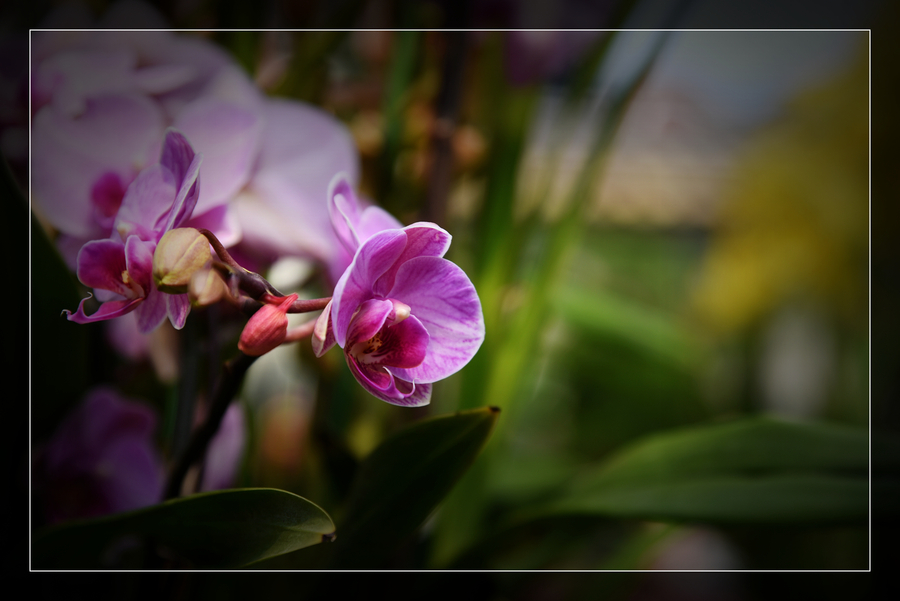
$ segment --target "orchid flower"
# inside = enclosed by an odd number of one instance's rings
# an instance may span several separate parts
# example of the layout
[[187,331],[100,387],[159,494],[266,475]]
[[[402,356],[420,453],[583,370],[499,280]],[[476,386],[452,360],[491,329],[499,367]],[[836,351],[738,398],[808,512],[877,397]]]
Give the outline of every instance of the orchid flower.
[[[229,54],[208,41],[164,31],[100,31],[84,32],[43,31],[35,34],[33,53],[33,184],[35,209],[60,233],[57,243],[68,264],[74,266],[78,249],[87,241],[108,236],[125,191],[141,169],[155,162],[167,127],[176,127],[204,155],[203,176],[206,184],[194,210],[193,225],[215,231],[226,244],[235,244],[241,232],[227,205],[250,178],[259,147],[263,121],[262,109],[264,97]],[[134,26],[138,18],[142,28],[154,11],[148,4],[139,13],[123,10],[105,25]],[[161,15],[154,20],[163,23]]]
[[420,222],[403,228],[394,227],[375,232],[376,228],[396,222],[380,209],[370,207],[360,214],[346,180],[338,179],[333,185],[330,200],[335,231],[348,250],[353,250],[352,261],[337,283],[332,300],[317,321],[313,337],[314,352],[320,356],[336,343],[343,349],[350,370],[366,391],[388,403],[406,406],[421,406],[430,403],[432,383],[452,375],[469,362],[482,344],[485,333],[481,305],[475,288],[460,267],[443,258],[451,242],[451,235],[433,223]]
[[65,420],[40,454],[35,471],[36,487],[43,492],[46,517],[51,522],[77,518],[86,518],[135,509],[158,502],[162,493],[162,462],[153,445],[153,434],[157,418],[147,406],[120,396],[110,388],[92,389],[81,404]]
[[285,255],[327,261],[338,245],[331,234],[323,199],[332,173],[343,170],[356,179],[359,168],[356,148],[348,129],[326,111],[293,100],[267,98],[227,52],[206,39],[164,31],[100,31],[96,26],[122,29],[145,28],[148,22],[163,30],[166,22],[149,4],[131,2],[126,6],[115,5],[99,23],[84,23],[86,31],[36,31],[32,56],[32,144],[33,194],[35,211],[59,233],[55,241],[68,266],[75,268],[77,253],[85,242],[109,236],[125,191],[140,170],[155,161],[166,127],[176,127],[204,157],[201,173],[204,185],[188,226],[212,231],[227,248],[241,243],[241,255],[262,267]]
[[83,245],[77,256],[77,274],[82,283],[94,289],[99,300],[105,301],[97,312],[87,315],[84,311],[85,299],[81,301],[76,312],[64,311],[72,322],[87,323],[115,318],[134,311],[137,315],[138,328],[143,334],[152,331],[168,317],[175,328],[183,328],[190,306],[187,294],[166,294],[156,289],[152,273],[153,255],[158,243],[165,233],[181,225],[190,218],[199,194],[198,177],[201,159],[182,134],[170,129],[167,133],[159,163],[142,171],[128,188],[115,219],[113,233],[109,239],[90,241]]

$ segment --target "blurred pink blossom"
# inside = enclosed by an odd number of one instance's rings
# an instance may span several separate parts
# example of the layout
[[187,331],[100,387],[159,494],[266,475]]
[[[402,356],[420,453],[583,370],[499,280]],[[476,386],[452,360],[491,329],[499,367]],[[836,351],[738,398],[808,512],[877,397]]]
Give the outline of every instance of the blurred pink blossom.
[[166,233],[189,219],[196,203],[200,188],[197,179],[201,161],[185,138],[173,129],[167,135],[159,163],[143,170],[130,185],[115,215],[112,235],[108,238],[86,242],[77,255],[77,274],[82,283],[93,288],[102,304],[99,310],[89,315],[84,312],[84,298],[75,312],[65,311],[69,320],[78,323],[88,323],[120,317],[133,311],[137,313],[139,332],[147,333],[157,328],[168,317],[175,328],[182,329],[191,305],[186,294],[168,294],[157,290],[152,273],[153,256],[159,241]]
[[136,509],[159,502],[162,492],[162,464],[152,440],[157,420],[152,410],[144,404],[123,397],[110,388],[101,387],[90,390],[82,403],[62,422],[51,439],[37,455],[34,480],[35,488],[43,502],[45,517],[51,523],[70,519],[87,518]]
[[[204,158],[200,176],[204,184],[189,226],[210,229],[228,247],[243,241],[242,252],[265,264],[285,255],[327,260],[338,244],[329,231],[325,199],[329,180],[337,172],[346,172],[355,181],[358,176],[358,156],[350,133],[338,120],[321,110],[299,102],[265,97],[227,52],[206,39],[163,31],[115,31],[111,28],[165,26],[164,20],[147,3],[117,2],[97,24],[83,14],[68,14],[65,20],[110,31],[35,31],[32,48],[32,141],[33,197],[35,210],[60,233],[56,243],[68,264],[74,268],[78,250],[85,242],[109,236],[112,220],[130,182],[158,156],[166,128],[172,126],[184,134]],[[54,27],[53,15],[44,25]]]

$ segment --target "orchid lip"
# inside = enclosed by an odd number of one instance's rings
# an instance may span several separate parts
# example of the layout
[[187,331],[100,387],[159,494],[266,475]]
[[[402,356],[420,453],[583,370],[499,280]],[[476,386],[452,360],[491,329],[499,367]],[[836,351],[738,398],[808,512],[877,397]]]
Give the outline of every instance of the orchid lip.
[[411,313],[410,307],[404,303],[390,299],[371,299],[360,306],[350,326],[347,349],[347,356],[362,365],[377,366],[416,367],[424,361],[428,345],[429,336],[423,325]]

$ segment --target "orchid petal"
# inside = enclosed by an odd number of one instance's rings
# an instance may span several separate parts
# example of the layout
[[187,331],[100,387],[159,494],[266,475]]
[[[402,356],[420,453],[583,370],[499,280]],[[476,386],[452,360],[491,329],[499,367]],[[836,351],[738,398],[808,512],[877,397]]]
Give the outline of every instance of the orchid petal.
[[[359,177],[359,157],[352,137],[342,123],[326,112],[302,103],[280,99],[266,99],[263,108],[265,124],[255,173],[244,194],[238,197],[235,204],[242,227],[245,241],[259,251],[278,255],[311,256],[330,262],[336,251],[343,248],[335,239],[329,219],[327,201],[330,183],[335,173],[345,172],[349,181],[355,185]],[[335,282],[343,271],[332,271]]]
[[399,323],[382,329],[379,334],[382,346],[371,354],[373,361],[386,367],[407,368],[413,368],[419,366],[425,360],[429,339],[429,334],[421,322],[415,316],[411,316]]
[[432,383],[415,383],[403,380],[395,376],[394,379],[395,386],[399,392],[404,396],[400,401],[386,401],[393,404],[410,407],[417,407],[429,405],[432,392]]
[[248,181],[259,146],[262,125],[259,115],[244,107],[218,99],[205,97],[193,102],[184,109],[175,122],[175,127],[188,138],[196,151],[204,157],[201,173],[204,185],[200,188],[196,211],[204,212],[232,198]]
[[363,205],[357,197],[347,175],[341,171],[330,181],[328,195],[328,212],[333,231],[339,242],[338,246],[329,259],[330,274],[333,280],[337,280],[350,264],[359,246],[377,233],[389,229],[403,229],[402,224],[380,207],[369,206],[362,210]]
[[380,397],[386,395],[390,396],[398,394],[394,389],[393,380],[393,376],[389,373],[380,365],[369,365],[358,362],[353,358],[348,356],[347,361],[353,375],[361,385],[373,394]]
[[433,257],[442,257],[450,246],[451,240],[450,234],[435,224],[431,223],[420,222],[403,228],[407,235],[407,243],[400,255],[391,267],[378,280],[374,280],[372,290],[376,295],[387,296],[394,284],[397,272],[401,266],[411,259],[424,256]]
[[114,227],[124,239],[133,234],[145,239],[156,238],[154,232],[171,209],[179,185],[172,172],[159,164],[155,164],[141,171],[128,187],[116,218]]
[[380,207],[376,206],[368,206],[361,213],[358,223],[355,225],[357,234],[361,242],[364,242],[379,232],[389,229],[403,229],[403,225],[389,213]]
[[202,156],[198,154],[194,156],[186,171],[185,176],[181,183],[177,194],[169,212],[167,221],[161,233],[167,232],[182,225],[184,221],[189,219],[198,201],[199,191],[199,174]]
[[358,363],[355,359],[348,357],[348,365],[352,373],[362,387],[370,394],[388,403],[400,406],[416,407],[426,405],[430,402],[431,392],[431,383],[417,384],[401,380],[394,377],[382,367],[362,364]]
[[140,335],[137,326],[137,315],[132,312],[110,321],[105,326],[105,338],[117,352],[133,361],[138,361],[147,357],[149,350],[149,337]]
[[312,337],[312,345],[316,357],[321,357],[336,344],[333,330],[331,326],[331,314],[332,300],[328,303],[316,321]]
[[347,340],[347,332],[354,313],[361,304],[372,297],[371,283],[375,281],[391,267],[405,247],[407,236],[403,230],[387,230],[372,237],[361,246],[349,268],[344,273],[334,289],[332,319],[337,344],[344,348]]
[[128,277],[139,286],[142,288],[144,297],[151,290],[155,289],[152,276],[152,266],[153,256],[157,243],[141,240],[136,235],[128,238],[125,244],[125,257]]
[[360,245],[360,238],[356,231],[356,226],[360,219],[358,203],[355,194],[346,174],[341,172],[334,177],[329,185],[328,196],[327,194],[329,215],[333,229],[341,244],[352,256]]
[[95,181],[91,189],[91,200],[93,207],[94,220],[105,230],[111,231],[125,194],[125,185],[119,175],[114,172],[106,172]]
[[175,129],[170,127],[166,131],[164,140],[160,156],[159,164],[169,170],[173,176],[175,181],[180,188],[183,184],[188,173],[189,167],[194,159],[196,154],[193,148],[184,135],[179,132]]
[[139,168],[151,162],[159,147],[159,136],[163,129],[163,117],[158,107],[146,97],[130,95],[116,95],[88,99],[85,112],[73,120],[50,105],[43,107],[34,117],[32,133],[32,181],[35,207],[59,231],[84,240],[105,237],[110,230],[103,230],[94,220],[91,193],[96,181],[106,173],[114,173],[124,182],[130,182]]
[[78,254],[77,265],[77,275],[80,281],[88,287],[108,290],[129,298],[134,298],[134,291],[124,284],[122,275],[127,269],[125,254],[125,243],[109,239],[91,241],[83,245]]
[[104,456],[96,468],[96,472],[102,475],[101,484],[106,502],[112,512],[127,511],[137,509],[160,501],[162,495],[163,471],[161,463],[148,440],[153,440],[148,435],[145,440],[132,437],[126,437],[120,434],[108,442]]
[[[110,388],[101,387],[91,390],[85,399],[61,424],[46,446],[38,471],[40,486],[46,488],[48,499],[48,516],[51,521],[95,516],[111,512],[127,511],[159,501],[162,491],[162,463],[154,451],[153,436],[156,420],[149,407],[122,397]],[[54,493],[74,484],[79,493],[76,499]]]
[[167,314],[171,323],[176,330],[181,330],[185,324],[187,316],[190,311],[190,301],[187,294],[178,294],[176,295],[166,294],[166,306]]
[[106,320],[121,316],[133,311],[143,302],[144,298],[128,299],[117,301],[110,301],[103,303],[97,311],[90,315],[85,315],[83,305],[92,296],[88,296],[79,303],[79,306],[75,313],[68,310],[63,311],[68,320],[76,323],[83,324]]
[[70,236],[61,232],[56,239],[56,247],[68,268],[73,271],[77,271],[77,256],[83,246],[88,242],[93,241],[77,237]]
[[222,204],[200,215],[195,214],[185,223],[176,225],[176,227],[191,227],[195,229],[207,229],[214,233],[224,247],[229,248],[242,240],[242,226],[235,214],[234,208],[230,205]]
[[137,62],[137,57],[134,52],[121,48],[100,50],[84,49],[59,53],[40,62],[36,69],[34,85],[36,94],[51,97],[53,104],[70,116],[77,117],[84,109],[87,98],[106,94],[128,92],[131,85],[131,74]]
[[387,317],[393,310],[393,305],[389,300],[375,299],[370,299],[359,306],[350,324],[347,334],[346,344],[348,348],[368,340],[377,334],[384,324]]
[[241,460],[246,444],[246,420],[243,408],[240,403],[231,403],[223,418],[217,433],[210,443],[203,469],[201,490],[204,491],[228,488],[235,485],[237,475],[241,464]]
[[139,331],[144,334],[151,332],[162,324],[167,315],[167,294],[158,291],[155,287],[151,287],[147,295],[143,304],[137,308],[136,312]]
[[389,296],[400,300],[410,306],[412,314],[422,322],[430,337],[427,355],[422,364],[417,367],[407,369],[395,367],[386,368],[395,376],[413,382],[432,382],[445,378],[461,369],[475,354],[482,344],[485,332],[481,305],[474,287],[464,272],[456,265],[444,259],[436,257],[417,257],[405,262],[397,272],[396,282]]
[[195,70],[188,65],[154,65],[138,69],[134,72],[133,77],[135,84],[140,90],[149,94],[159,94],[164,93],[186,84],[196,76]]

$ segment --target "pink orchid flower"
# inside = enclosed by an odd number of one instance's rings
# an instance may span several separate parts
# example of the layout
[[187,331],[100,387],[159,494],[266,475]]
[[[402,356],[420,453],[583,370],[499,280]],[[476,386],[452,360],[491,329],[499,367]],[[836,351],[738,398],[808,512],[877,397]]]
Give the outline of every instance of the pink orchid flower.
[[159,241],[166,232],[181,225],[190,218],[199,194],[198,176],[201,160],[183,135],[171,129],[167,132],[159,163],[141,171],[128,188],[115,218],[113,232],[109,239],[90,241],[83,245],[77,256],[77,274],[82,283],[92,288],[103,303],[98,311],[88,316],[84,311],[85,299],[81,301],[76,312],[64,311],[70,321],[87,323],[115,318],[132,312],[136,312],[139,332],[146,333],[156,329],[168,316],[175,329],[183,328],[190,306],[187,294],[172,295],[158,291],[153,281],[152,268],[153,255]]
[[330,231],[325,203],[321,202],[332,174],[342,170],[357,178],[359,159],[351,133],[341,122],[324,110],[296,101],[266,97],[228,52],[204,38],[167,31],[166,20],[147,3],[119,2],[96,24],[83,14],[79,23],[86,31],[35,31],[31,56],[32,156],[34,210],[59,233],[55,241],[66,263],[74,269],[78,252],[85,242],[109,236],[125,191],[137,174],[156,159],[167,126],[181,131],[204,158],[201,173],[204,185],[188,226],[211,230],[227,248],[240,244],[239,253],[259,271],[283,255],[328,261],[338,244]]
[[100,387],[91,390],[83,401],[61,424],[48,444],[39,452],[35,470],[36,489],[42,493],[47,521],[52,522],[78,518],[87,518],[136,509],[159,502],[162,495],[163,465],[152,441],[157,418],[148,406],[122,397],[112,389]]
[[335,231],[344,246],[353,252],[353,259],[337,283],[331,302],[317,321],[313,339],[314,350],[318,357],[336,343],[343,349],[348,366],[359,383],[372,395],[391,404],[406,406],[421,406],[430,403],[432,383],[452,375],[468,363],[483,343],[485,332],[481,304],[474,286],[460,267],[443,258],[450,245],[451,235],[433,223],[420,222],[403,228],[387,227],[397,222],[381,209],[370,207],[360,213],[351,189],[345,179],[339,177],[332,184],[329,201]]

